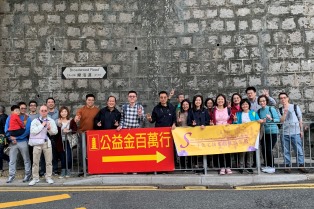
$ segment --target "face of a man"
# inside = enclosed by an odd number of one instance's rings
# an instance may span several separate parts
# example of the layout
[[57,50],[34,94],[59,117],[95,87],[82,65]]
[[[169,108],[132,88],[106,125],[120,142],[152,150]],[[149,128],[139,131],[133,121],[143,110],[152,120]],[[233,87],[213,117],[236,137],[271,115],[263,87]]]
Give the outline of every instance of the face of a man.
[[20,114],[22,115],[26,114],[27,108],[27,106],[23,104],[21,105],[20,106]]
[[89,107],[93,107],[94,105],[95,100],[94,97],[88,97],[86,100],[86,105]]
[[114,108],[116,104],[116,102],[114,97],[109,97],[109,98],[107,102],[107,106],[110,108]]
[[247,94],[248,99],[253,100],[254,100],[256,96],[256,92],[252,91],[254,90],[249,90],[248,89]]
[[46,118],[48,114],[48,108],[45,106],[41,106],[40,109],[40,114],[42,118]]
[[159,100],[161,104],[161,105],[165,106],[167,103],[168,98],[167,94],[163,93],[159,95]]
[[36,103],[31,103],[30,102],[29,107],[30,112],[36,112],[37,108],[37,107]]
[[54,100],[50,99],[47,100],[47,105],[50,110],[53,110],[55,108],[55,104]]
[[286,96],[288,95],[282,94],[279,96],[280,102],[282,105],[285,105],[289,103],[289,97]]
[[128,96],[128,101],[130,104],[134,104],[137,100],[137,95],[134,93],[129,93]]
[[180,104],[184,99],[184,95],[182,94],[183,95],[178,95],[178,98],[177,99]]

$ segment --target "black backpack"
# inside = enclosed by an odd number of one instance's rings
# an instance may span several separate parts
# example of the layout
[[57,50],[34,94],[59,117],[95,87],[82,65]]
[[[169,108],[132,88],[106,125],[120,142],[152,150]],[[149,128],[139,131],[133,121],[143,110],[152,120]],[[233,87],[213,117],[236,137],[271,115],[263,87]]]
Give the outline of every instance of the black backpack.
[[[272,108],[273,107],[269,106],[269,110],[272,118],[273,118]],[[261,118],[260,115],[260,109],[258,109],[257,113],[260,118]],[[281,128],[281,124],[277,124],[278,128]],[[276,112],[276,109],[275,110]]]
[[[297,111],[297,106],[298,105],[294,104],[294,111],[296,116],[299,122],[299,117]],[[283,109],[281,106],[279,109],[280,114],[283,115]],[[278,124],[278,126],[280,129],[282,125],[280,124]]]

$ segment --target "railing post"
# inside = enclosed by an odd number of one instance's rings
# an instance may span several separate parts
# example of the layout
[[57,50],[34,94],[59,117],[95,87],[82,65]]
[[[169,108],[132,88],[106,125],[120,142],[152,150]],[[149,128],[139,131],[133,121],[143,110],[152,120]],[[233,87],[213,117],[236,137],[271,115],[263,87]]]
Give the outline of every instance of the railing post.
[[83,132],[82,135],[82,156],[83,160],[82,165],[83,163],[83,169],[84,177],[88,176],[87,175],[86,168],[87,167],[86,162],[86,149],[87,151],[86,146],[86,132]]
[[207,175],[207,156],[205,155],[203,155],[203,164],[204,174]]

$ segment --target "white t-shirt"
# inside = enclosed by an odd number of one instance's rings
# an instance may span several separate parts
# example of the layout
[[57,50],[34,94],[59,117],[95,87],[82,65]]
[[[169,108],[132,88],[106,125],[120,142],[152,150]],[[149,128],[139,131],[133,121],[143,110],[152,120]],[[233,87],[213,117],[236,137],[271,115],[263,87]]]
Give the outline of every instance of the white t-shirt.
[[249,113],[242,112],[242,123],[246,123],[251,121],[249,115]]

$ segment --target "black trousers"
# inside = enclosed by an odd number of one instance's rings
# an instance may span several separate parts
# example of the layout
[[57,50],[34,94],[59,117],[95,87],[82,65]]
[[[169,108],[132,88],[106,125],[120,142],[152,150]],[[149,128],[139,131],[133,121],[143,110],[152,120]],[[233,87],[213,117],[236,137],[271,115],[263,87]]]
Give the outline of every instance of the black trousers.
[[273,167],[274,165],[274,157],[272,151],[275,145],[276,145],[277,139],[277,134],[265,134],[265,137],[261,140],[261,144],[262,154],[264,160],[265,166],[268,166]]

